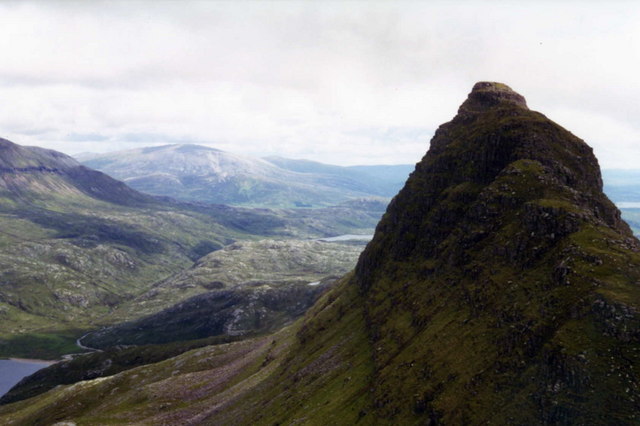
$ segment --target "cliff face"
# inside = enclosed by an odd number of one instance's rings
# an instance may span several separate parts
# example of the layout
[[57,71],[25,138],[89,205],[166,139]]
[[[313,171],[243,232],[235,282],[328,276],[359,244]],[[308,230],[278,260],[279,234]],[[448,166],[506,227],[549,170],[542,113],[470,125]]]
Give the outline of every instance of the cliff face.
[[640,363],[637,352],[640,334],[637,312],[640,300],[638,243],[614,206],[603,193],[598,161],[584,142],[539,113],[528,110],[524,98],[502,84],[485,82],[476,84],[454,119],[438,128],[428,152],[387,210],[356,269],[355,281],[365,302],[365,314],[374,350],[374,405],[379,416],[389,420],[420,415],[450,423],[508,422],[525,423],[556,423],[631,422],[636,416],[640,394],[636,379]]
[[[465,240],[474,239],[473,243],[480,242],[490,229],[498,229],[505,220],[505,209],[535,208],[529,201],[535,200],[556,199],[572,205],[579,215],[615,229],[626,236],[630,236],[628,226],[620,220],[620,213],[602,192],[602,181],[597,161],[588,145],[541,114],[528,109],[523,98],[504,85],[496,83],[477,83],[454,119],[439,128],[431,142],[431,148],[412,174],[406,185],[396,197],[378,227],[374,241],[358,266],[358,275],[362,284],[368,287],[373,271],[369,264],[380,264],[382,254],[398,260],[416,256],[423,258],[442,255],[441,245],[457,228],[464,227],[454,236]],[[533,235],[522,235],[527,241]]]

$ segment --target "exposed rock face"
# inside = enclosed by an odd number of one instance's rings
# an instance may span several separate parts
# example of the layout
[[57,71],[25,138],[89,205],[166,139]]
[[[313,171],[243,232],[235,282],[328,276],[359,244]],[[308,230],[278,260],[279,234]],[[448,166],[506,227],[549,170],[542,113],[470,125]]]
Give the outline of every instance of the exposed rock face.
[[[377,264],[380,249],[396,259],[417,252],[423,257],[436,255],[435,250],[459,223],[461,219],[476,225],[483,223],[492,227],[500,225],[494,220],[504,213],[503,208],[525,209],[530,220],[527,226],[541,226],[542,215],[535,211],[547,207],[525,202],[532,199],[563,198],[576,207],[573,217],[586,216],[630,236],[630,229],[620,218],[620,213],[602,192],[602,181],[597,161],[588,145],[541,114],[529,111],[523,98],[502,83],[477,83],[455,118],[437,130],[428,153],[418,165],[407,184],[394,200],[379,225],[374,242],[358,265],[359,277],[365,286],[369,274],[368,261]],[[558,210],[548,206],[544,219]],[[562,226],[554,220],[546,219],[550,226]],[[478,231],[474,231],[475,238],[479,238]]]
[[489,82],[477,82],[474,86],[466,101],[459,108],[458,114],[471,113],[477,113],[504,102],[509,103],[522,108],[528,109],[525,98],[511,89],[510,87],[501,83]]

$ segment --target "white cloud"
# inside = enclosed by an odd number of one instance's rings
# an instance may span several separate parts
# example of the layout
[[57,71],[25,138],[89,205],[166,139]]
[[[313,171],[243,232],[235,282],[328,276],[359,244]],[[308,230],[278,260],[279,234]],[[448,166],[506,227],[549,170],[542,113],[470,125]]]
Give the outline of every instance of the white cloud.
[[640,70],[640,7],[634,2],[348,2],[62,2],[0,3],[0,51],[4,55],[0,75],[0,134],[19,143],[40,145],[69,152],[100,151],[181,141],[208,144],[237,153],[274,154],[344,164],[367,163],[414,163],[423,156],[435,127],[451,118],[476,80],[504,81],[525,96],[532,108],[545,113],[593,145],[604,167],[631,167],[638,158],[640,111],[638,74]]

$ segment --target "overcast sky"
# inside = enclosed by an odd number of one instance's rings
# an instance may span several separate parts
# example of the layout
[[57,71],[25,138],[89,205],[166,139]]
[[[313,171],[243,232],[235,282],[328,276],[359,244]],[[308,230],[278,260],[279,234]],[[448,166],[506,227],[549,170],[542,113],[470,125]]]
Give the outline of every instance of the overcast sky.
[[71,154],[108,151],[172,143],[198,143],[241,154],[286,156],[339,164],[384,164],[415,163],[422,157],[437,126],[451,119],[477,80],[504,81],[527,99],[530,108],[543,113],[592,145],[603,168],[640,168],[640,1],[545,2],[533,1],[396,2],[376,1],[348,2],[275,1],[193,2],[186,1],[96,2],[0,2],[0,136],[21,144],[48,147]]

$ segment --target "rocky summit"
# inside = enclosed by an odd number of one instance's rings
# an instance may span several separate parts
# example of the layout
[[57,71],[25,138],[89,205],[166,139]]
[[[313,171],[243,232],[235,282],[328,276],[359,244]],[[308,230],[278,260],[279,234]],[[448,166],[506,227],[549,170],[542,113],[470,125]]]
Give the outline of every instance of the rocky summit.
[[477,83],[453,120],[439,128],[431,143],[431,148],[389,208],[376,231],[375,238],[360,259],[354,281],[363,295],[375,363],[373,402],[377,415],[392,422],[395,418],[416,419],[422,416],[449,424],[591,424],[636,422],[638,410],[638,315],[640,266],[639,245],[613,204],[604,196],[598,163],[588,145],[541,114],[527,109],[525,99],[501,83]]
[[528,110],[524,98],[502,83],[478,82],[452,121],[439,126],[429,150],[389,206],[354,271],[315,304],[301,321],[270,336],[190,352],[157,364],[136,368],[114,376],[53,389],[40,397],[0,407],[0,421],[31,424],[46,415],[56,421],[109,422],[159,424],[637,424],[640,411],[640,245],[604,193],[598,162],[587,144],[540,113]]

